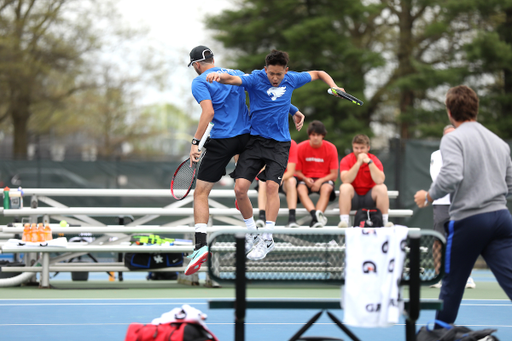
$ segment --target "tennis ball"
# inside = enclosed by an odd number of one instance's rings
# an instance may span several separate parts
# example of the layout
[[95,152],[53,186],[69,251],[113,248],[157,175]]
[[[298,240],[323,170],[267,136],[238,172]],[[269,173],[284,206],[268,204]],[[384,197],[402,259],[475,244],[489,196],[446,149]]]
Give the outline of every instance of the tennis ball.
[[60,222],[60,226],[62,227],[66,227],[67,226],[67,222],[65,220],[61,220]]

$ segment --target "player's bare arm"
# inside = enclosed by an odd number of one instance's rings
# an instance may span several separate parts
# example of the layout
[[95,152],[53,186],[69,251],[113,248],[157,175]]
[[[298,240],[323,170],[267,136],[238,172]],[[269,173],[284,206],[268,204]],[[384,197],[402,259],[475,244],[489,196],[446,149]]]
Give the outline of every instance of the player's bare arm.
[[[334,88],[340,91],[341,91],[345,92],[344,88],[342,88],[338,87],[330,75],[324,71],[320,71],[314,70],[316,71],[308,71],[311,77],[311,81],[320,80],[327,84],[330,88]],[[342,96],[336,95],[337,97],[341,97]]]
[[[202,111],[197,129],[194,135],[194,139],[200,140],[207,128],[209,123],[213,120],[214,115],[214,111],[213,106],[211,100],[203,100],[200,104]],[[191,167],[193,162],[197,162],[201,154],[198,149],[198,145],[191,144],[190,156],[190,161]]]
[[378,185],[383,184],[385,180],[385,176],[384,172],[379,169],[375,164],[374,162],[373,162],[368,165],[369,167],[370,172],[372,180]]
[[346,170],[341,172],[340,177],[340,178],[343,183],[352,183],[356,177],[362,163],[362,162],[363,161],[359,162],[359,158],[358,161],[352,166],[350,170],[346,171]]
[[224,84],[232,85],[236,85],[238,86],[242,84],[242,82],[240,77],[231,75],[227,73],[219,73],[213,72],[209,74],[208,74],[206,78],[207,82],[211,83],[215,81]]
[[303,114],[299,111],[298,111],[294,114],[293,118],[297,131],[300,131],[303,126],[305,118],[304,114]]

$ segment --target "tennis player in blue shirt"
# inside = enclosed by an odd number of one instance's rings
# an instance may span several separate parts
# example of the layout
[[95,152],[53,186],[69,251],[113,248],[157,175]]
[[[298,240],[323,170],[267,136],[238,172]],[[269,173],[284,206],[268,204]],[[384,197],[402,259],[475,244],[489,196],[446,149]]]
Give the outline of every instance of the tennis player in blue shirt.
[[[257,177],[267,183],[267,213],[266,232],[260,236],[248,234],[246,238],[246,249],[247,257],[252,260],[262,259],[275,247],[272,235],[280,205],[280,201],[278,191],[287,163],[291,139],[289,131],[288,116],[293,90],[315,80],[322,80],[331,88],[336,88],[342,91],[325,71],[293,72],[288,70],[289,57],[286,52],[273,50],[265,58],[266,66],[261,70],[256,70],[251,73],[242,76],[225,73],[213,72],[207,75],[206,81],[240,86],[248,92],[251,109],[251,126],[250,137],[246,150],[242,153],[235,169],[234,176],[236,180],[235,187],[235,192],[240,211],[249,230],[254,230],[253,208],[247,193],[252,181],[265,165],[265,169]],[[302,127],[304,118],[294,114],[293,119],[298,131]]]
[[[246,102],[246,97],[244,89],[240,87],[206,82],[207,75],[211,73],[223,73],[240,76],[244,75],[243,71],[220,68],[215,66],[214,54],[208,47],[201,45],[194,48],[190,53],[190,60],[189,67],[192,66],[198,75],[192,82],[192,93],[202,110],[198,126],[193,138],[190,153],[191,162],[197,162],[201,154],[198,150],[198,144],[209,123],[213,122],[214,126],[210,134],[211,138],[205,147],[207,151],[199,168],[194,196],[195,246],[195,250],[189,257],[190,261],[185,272],[186,275],[190,275],[198,271],[209,255],[207,244],[207,225],[209,218],[209,210],[208,197],[214,185],[226,172],[226,166],[234,156],[243,152],[250,137],[250,117]],[[302,116],[296,107],[290,105],[288,109],[290,113]]]

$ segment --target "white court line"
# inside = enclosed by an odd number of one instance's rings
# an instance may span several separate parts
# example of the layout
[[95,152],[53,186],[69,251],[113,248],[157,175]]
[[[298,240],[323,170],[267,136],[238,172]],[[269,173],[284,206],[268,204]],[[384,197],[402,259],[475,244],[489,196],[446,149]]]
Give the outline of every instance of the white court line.
[[512,307],[512,303],[510,304],[493,304],[475,303],[462,303],[461,306],[490,306],[507,307]]
[[[147,305],[169,305],[169,302],[161,302],[135,303],[131,303],[112,302],[108,303],[20,303],[4,304],[0,304],[0,306],[118,306]],[[188,304],[192,302],[173,302],[173,304]],[[194,302],[193,305],[207,305],[207,303],[202,303]]]

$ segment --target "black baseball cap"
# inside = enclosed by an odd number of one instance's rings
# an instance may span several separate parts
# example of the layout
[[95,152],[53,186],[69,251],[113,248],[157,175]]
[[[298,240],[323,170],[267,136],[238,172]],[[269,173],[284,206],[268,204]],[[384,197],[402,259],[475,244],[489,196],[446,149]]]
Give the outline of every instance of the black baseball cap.
[[[213,58],[213,52],[208,47],[201,45],[192,49],[190,53],[190,62],[187,67],[189,67],[195,62],[203,61],[210,58]],[[207,52],[211,53],[209,55],[205,57],[205,55],[206,51]]]

